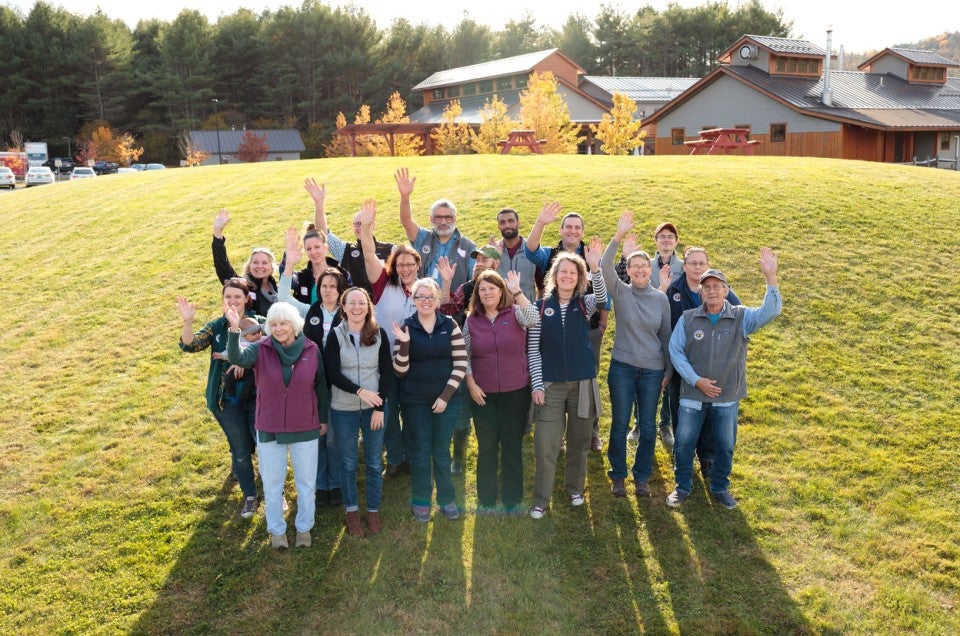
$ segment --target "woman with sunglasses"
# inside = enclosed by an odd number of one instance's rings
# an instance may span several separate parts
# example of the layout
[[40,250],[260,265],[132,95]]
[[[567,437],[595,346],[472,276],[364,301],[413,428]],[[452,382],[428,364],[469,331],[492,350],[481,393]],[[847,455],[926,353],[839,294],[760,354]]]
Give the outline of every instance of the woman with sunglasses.
[[461,513],[456,502],[456,495],[450,469],[450,445],[460,406],[457,391],[466,374],[467,358],[465,344],[460,330],[455,321],[439,311],[441,291],[435,280],[425,277],[416,281],[412,288],[412,296],[416,306],[416,313],[405,320],[402,326],[394,322],[392,329],[396,343],[394,351],[394,369],[400,380],[399,396],[405,423],[410,427],[412,435],[411,488],[411,508],[416,519],[422,523],[430,520],[434,486],[438,505],[449,520],[459,519]]

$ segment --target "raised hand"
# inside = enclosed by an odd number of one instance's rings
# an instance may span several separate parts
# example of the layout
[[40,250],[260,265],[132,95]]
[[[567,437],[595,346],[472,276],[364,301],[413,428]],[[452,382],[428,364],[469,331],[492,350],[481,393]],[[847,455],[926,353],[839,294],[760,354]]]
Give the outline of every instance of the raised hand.
[[392,325],[392,332],[396,341],[399,342],[408,342],[410,339],[410,337],[406,327],[402,327],[395,322]]
[[325,200],[325,184],[318,185],[316,179],[312,178],[306,178],[303,186],[317,205],[322,205]]
[[669,263],[662,267],[659,273],[661,289],[665,289],[672,281],[673,275]]
[[632,211],[626,210],[620,216],[617,225],[617,234],[622,235],[632,230],[634,226],[633,215]]
[[176,303],[177,309],[184,323],[185,322],[192,322],[195,317],[196,312],[196,308],[195,304],[190,302],[183,296],[178,296]]
[[765,277],[771,275],[776,275],[778,266],[777,257],[769,247],[763,247],[760,251],[760,263],[761,271]]
[[585,249],[585,259],[589,266],[591,271],[596,271],[599,267],[600,260],[604,249],[604,247],[599,237],[596,236],[591,238],[589,245]]
[[366,198],[361,204],[359,216],[359,221],[362,226],[372,226],[376,219],[376,201],[372,198]]
[[559,215],[562,210],[562,206],[556,201],[545,203],[538,216],[537,222],[545,226],[556,221],[558,219]]
[[622,245],[622,253],[625,258],[630,254],[637,250],[638,241],[635,233],[629,233],[624,239]]
[[507,290],[513,295],[521,291],[520,283],[521,277],[519,272],[511,270],[507,273],[506,282]]
[[218,213],[214,215],[213,228],[213,234],[218,238],[223,238],[223,231],[230,220],[229,212],[225,209],[220,209]]
[[290,226],[285,233],[285,247],[286,255],[284,275],[288,271],[292,272],[295,266],[300,260],[302,256],[300,248],[300,238],[296,227]]
[[408,168],[399,168],[395,174],[395,179],[399,192],[402,197],[409,196],[412,192],[415,185],[416,177],[410,177],[409,170]]
[[454,277],[457,263],[450,264],[448,257],[440,257],[437,262],[436,266],[443,282],[452,281]]
[[226,303],[226,300],[224,303],[224,314],[232,330],[239,331],[239,327],[240,315],[235,307]]

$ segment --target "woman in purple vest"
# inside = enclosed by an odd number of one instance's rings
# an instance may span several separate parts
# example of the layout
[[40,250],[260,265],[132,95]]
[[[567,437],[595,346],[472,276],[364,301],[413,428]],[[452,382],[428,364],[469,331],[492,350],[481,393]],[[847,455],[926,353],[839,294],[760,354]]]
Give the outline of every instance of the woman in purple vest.
[[[478,443],[477,472],[477,492],[480,512],[491,512],[496,508],[499,489],[505,510],[511,514],[519,506],[523,493],[522,440],[530,403],[529,369],[526,351],[526,329],[539,322],[539,314],[520,289],[520,274],[509,271],[506,283],[496,270],[486,270],[477,277],[464,324],[463,335],[468,355],[468,368],[465,382],[470,393]],[[498,490],[498,468],[502,472]]]
[[225,315],[229,323],[227,349],[229,363],[246,368],[254,368],[257,382],[256,422],[259,465],[264,494],[267,526],[273,548],[287,548],[286,525],[282,510],[283,488],[287,473],[287,458],[289,453],[297,490],[296,547],[309,547],[313,541],[310,532],[314,524],[315,504],[314,491],[317,471],[318,439],[325,433],[330,401],[323,363],[318,346],[303,335],[303,320],[296,308],[287,303],[277,302],[270,307],[265,325],[267,336],[241,349],[239,345],[239,313],[235,307],[227,307]]

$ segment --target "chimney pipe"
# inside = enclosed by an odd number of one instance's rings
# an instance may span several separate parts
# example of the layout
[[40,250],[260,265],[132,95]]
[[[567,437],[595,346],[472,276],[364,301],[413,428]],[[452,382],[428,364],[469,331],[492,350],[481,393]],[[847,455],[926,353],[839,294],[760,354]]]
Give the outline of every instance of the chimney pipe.
[[823,90],[821,98],[821,103],[826,106],[832,107],[832,94],[830,90],[830,73],[832,42],[832,28],[827,28],[827,42],[825,58],[823,81]]

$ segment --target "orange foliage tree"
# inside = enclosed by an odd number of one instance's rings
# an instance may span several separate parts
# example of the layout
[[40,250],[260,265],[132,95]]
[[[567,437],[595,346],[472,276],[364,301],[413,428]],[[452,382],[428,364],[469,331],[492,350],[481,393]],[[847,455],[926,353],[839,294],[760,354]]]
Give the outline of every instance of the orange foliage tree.
[[237,155],[239,160],[245,162],[259,162],[265,160],[270,150],[266,142],[267,134],[258,135],[247,129],[241,137],[242,140],[238,148]]

